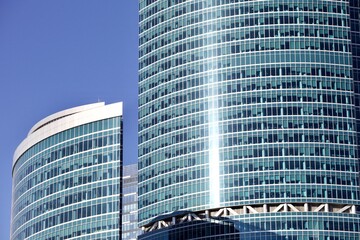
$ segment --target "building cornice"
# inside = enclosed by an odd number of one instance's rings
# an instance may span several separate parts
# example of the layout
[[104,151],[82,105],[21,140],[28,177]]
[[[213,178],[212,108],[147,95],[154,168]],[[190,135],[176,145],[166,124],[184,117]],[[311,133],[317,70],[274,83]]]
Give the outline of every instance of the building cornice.
[[122,116],[123,112],[122,107],[122,102],[119,102],[107,105],[103,102],[98,103],[90,104],[72,108],[58,112],[47,117],[41,120],[34,125],[29,132],[27,136],[20,144],[15,151],[13,158],[13,168],[21,155],[31,147],[37,143],[53,135],[71,128],[92,122],[114,117]]

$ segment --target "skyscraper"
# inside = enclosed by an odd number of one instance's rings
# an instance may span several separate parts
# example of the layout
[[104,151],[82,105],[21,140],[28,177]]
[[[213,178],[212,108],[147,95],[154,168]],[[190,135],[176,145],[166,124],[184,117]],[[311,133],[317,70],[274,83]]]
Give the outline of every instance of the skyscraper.
[[122,203],[123,201],[122,214],[122,240],[136,240],[141,231],[137,223],[138,216],[137,208],[138,210],[137,191],[138,176],[137,171],[137,164],[133,164],[124,166],[123,171],[123,196]]
[[[231,0],[140,0],[139,73],[139,222],[145,232],[141,239],[167,239],[175,231],[187,232],[202,221],[218,224],[214,235],[261,239],[358,239],[359,224],[359,164],[356,125],[359,88],[359,1],[306,0],[302,1],[267,0],[259,1]],[[199,238],[207,236],[207,232],[197,232]]]
[[45,239],[49,240],[68,239],[99,239],[116,240],[120,239],[121,223],[121,197],[122,147],[122,103],[117,103],[106,105],[102,103],[95,103],[65,110],[46,117],[33,126],[27,136],[18,147],[14,155],[13,170],[13,186],[12,209],[11,240],[30,239]]

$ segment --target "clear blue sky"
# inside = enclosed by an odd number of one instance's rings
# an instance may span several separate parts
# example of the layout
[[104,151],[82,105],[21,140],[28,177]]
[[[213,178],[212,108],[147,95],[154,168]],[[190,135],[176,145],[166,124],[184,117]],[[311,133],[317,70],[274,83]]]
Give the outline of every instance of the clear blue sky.
[[95,102],[99,100],[109,103],[120,101],[124,101],[124,122],[125,126],[124,153],[125,163],[135,163],[137,158],[137,67],[138,1],[134,0],[0,0],[0,112],[0,181],[1,185],[0,198],[0,240],[9,239],[10,228],[11,188],[11,173],[13,152],[17,146],[25,137],[28,131],[35,123],[48,115],[67,108]]

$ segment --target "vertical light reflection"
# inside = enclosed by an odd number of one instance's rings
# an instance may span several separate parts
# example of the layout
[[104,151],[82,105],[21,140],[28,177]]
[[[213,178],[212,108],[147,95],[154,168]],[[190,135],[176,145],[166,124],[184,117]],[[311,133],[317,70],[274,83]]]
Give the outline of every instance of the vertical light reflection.
[[[208,123],[209,131],[209,178],[210,187],[210,204],[212,208],[219,207],[220,201],[220,188],[219,165],[219,139],[218,116],[218,108],[217,103],[218,99],[217,95],[212,95],[209,99],[209,109],[208,113],[209,125]],[[209,93],[212,89],[213,93],[217,87],[216,84],[211,84],[208,88],[214,87],[211,89],[209,89]]]
[[220,193],[219,160],[219,130],[218,123],[219,119],[218,106],[218,83],[217,72],[216,44],[216,32],[210,32],[207,37],[208,43],[207,52],[209,53],[208,64],[209,73],[208,80],[208,115],[209,151],[209,179],[210,203],[210,207],[213,208],[219,207],[220,203]]

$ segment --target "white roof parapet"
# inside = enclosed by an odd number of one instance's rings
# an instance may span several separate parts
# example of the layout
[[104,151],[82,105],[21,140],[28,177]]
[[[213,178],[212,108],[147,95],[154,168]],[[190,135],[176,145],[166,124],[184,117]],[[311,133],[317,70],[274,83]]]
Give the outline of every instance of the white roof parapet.
[[15,151],[13,158],[13,167],[18,159],[24,152],[37,143],[53,135],[71,128],[92,122],[114,117],[122,116],[123,112],[123,103],[119,102],[106,105],[103,101],[99,103],[89,104],[72,108],[58,112],[47,117],[41,120],[34,125],[29,132],[27,136],[20,144]]
[[70,115],[89,110],[95,108],[104,106],[105,104],[104,102],[100,102],[98,103],[88,104],[86,105],[75,107],[61,111],[58,112],[50,115],[41,120],[34,125],[30,130],[28,134],[28,136],[46,125],[51,123],[51,122]]

